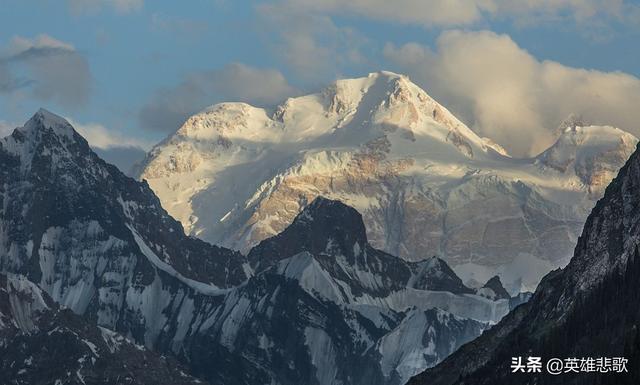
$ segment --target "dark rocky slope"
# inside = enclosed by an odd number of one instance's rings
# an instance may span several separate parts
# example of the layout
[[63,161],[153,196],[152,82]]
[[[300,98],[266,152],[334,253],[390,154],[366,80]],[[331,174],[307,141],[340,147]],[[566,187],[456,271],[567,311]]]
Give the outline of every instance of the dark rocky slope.
[[184,368],[174,359],[164,357],[132,342],[113,332],[93,325],[67,309],[62,309],[43,291],[24,277],[0,274],[0,382],[4,384],[29,385],[61,384],[78,385],[118,385],[122,384],[153,385],[184,385],[205,384],[186,373]]
[[[597,204],[587,220],[571,261],[566,268],[549,273],[543,280],[530,301],[514,310],[495,326],[439,364],[412,379],[410,385],[492,384],[639,384],[640,379],[640,254],[638,250],[640,242],[640,153],[637,149],[607,189],[604,196]],[[563,358],[580,357],[624,357],[628,359],[628,373],[596,373],[564,374],[559,376],[526,374],[511,374],[511,357],[541,356],[544,360],[554,357]]]
[[179,223],[166,214],[146,183],[137,182],[101,160],[65,120],[41,109],[26,125],[0,141],[0,271],[28,277],[55,301],[81,316],[86,323],[112,330],[153,351],[178,359],[192,374],[214,383],[229,384],[400,384],[421,369],[436,364],[462,344],[479,335],[489,322],[495,322],[509,310],[509,299],[493,300],[473,294],[443,261],[435,257],[410,263],[373,248],[368,241],[360,213],[340,202],[317,198],[281,235],[266,240],[245,258],[241,254],[185,236]]

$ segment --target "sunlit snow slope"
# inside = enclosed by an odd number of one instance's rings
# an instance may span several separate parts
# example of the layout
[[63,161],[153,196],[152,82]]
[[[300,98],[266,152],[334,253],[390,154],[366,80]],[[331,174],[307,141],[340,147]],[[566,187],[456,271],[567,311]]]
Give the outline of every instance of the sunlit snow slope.
[[180,220],[189,234],[245,252],[262,240],[282,231],[310,200],[320,195],[343,201],[363,213],[370,241],[377,247],[410,261],[436,255],[445,259],[468,284],[478,284],[499,273],[509,291],[532,290],[544,273],[567,262],[588,212],[634,148],[638,139],[614,127],[584,126],[572,121],[561,131],[558,141],[540,156],[529,159],[514,159],[490,139],[481,138],[405,76],[383,71],[359,79],[339,80],[320,93],[289,99],[272,112],[241,103],[219,103],[189,118],[175,134],[153,148],[144,162],[140,178],[146,179],[170,214]]

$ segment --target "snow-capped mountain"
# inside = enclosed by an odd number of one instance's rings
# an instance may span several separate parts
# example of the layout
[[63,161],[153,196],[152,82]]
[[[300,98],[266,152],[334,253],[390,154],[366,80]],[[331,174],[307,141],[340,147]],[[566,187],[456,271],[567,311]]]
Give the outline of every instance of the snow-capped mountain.
[[339,80],[320,93],[289,99],[272,112],[242,103],[221,103],[190,117],[178,131],[150,151],[142,167],[140,178],[147,181],[169,213],[179,220],[190,235],[245,252],[261,241],[284,230],[307,204],[318,195],[340,200],[362,212],[371,245],[413,262],[435,254],[446,260],[467,283],[478,285],[499,274],[509,291],[533,290],[542,275],[568,261],[586,216],[620,166],[632,152],[638,139],[613,127],[587,126],[576,120],[567,120],[556,143],[541,155],[530,159],[515,159],[489,139],[480,137],[404,76],[382,71],[363,78]]
[[94,325],[67,309],[63,309],[45,292],[24,277],[0,274],[0,358],[0,376],[3,384],[21,384],[38,385],[50,384],[89,385],[138,384],[144,385],[167,384],[205,384],[186,373],[186,369],[178,364],[175,359],[163,357],[129,341],[116,333]]
[[64,119],[41,109],[22,127],[0,141],[0,271],[23,275],[43,289],[58,303],[106,328],[119,331],[150,348],[160,344],[170,335],[172,341],[180,340],[179,332],[183,320],[177,316],[183,308],[189,309],[196,296],[206,292],[200,302],[215,302],[225,290],[246,280],[242,255],[184,235],[181,225],[166,213],[148,185],[125,176],[117,168],[102,161],[89,147],[86,141]]
[[[192,376],[214,383],[328,384],[351,383],[396,385],[440,361],[459,346],[480,334],[488,325],[498,322],[511,308],[513,299],[490,297],[465,285],[441,258],[432,257],[419,261],[407,261],[371,247],[362,216],[354,209],[336,201],[318,197],[301,211],[281,234],[266,239],[245,255],[186,236],[181,225],[167,214],[148,185],[130,178],[100,159],[66,120],[41,109],[25,125],[0,141],[0,271],[28,289],[38,301],[8,311],[0,304],[0,312],[18,319],[18,325],[40,321],[40,313],[53,314],[27,344],[13,347],[12,353],[26,361],[39,344],[55,343],[54,325],[71,328],[64,337],[70,342],[69,362],[60,362],[60,371],[69,371],[73,381],[92,378],[93,374],[129,357],[129,353],[112,357],[106,367],[83,366],[78,378],[78,361],[94,344],[102,355],[104,345],[126,339],[127,353],[134,343],[178,360]],[[10,371],[11,376],[51,380],[30,366]],[[29,339],[12,328],[10,338]],[[160,375],[174,365],[162,370],[163,361],[154,362]],[[54,302],[74,312],[60,311]],[[396,343],[410,341],[405,347]]]
[[[598,201],[588,218],[577,244],[573,258],[565,268],[553,271],[544,277],[530,301],[516,308],[499,323],[474,341],[464,346],[438,366],[412,379],[410,385],[479,384],[640,384],[640,331],[640,305],[638,286],[640,278],[640,150],[636,150],[606,190],[602,199]],[[568,359],[573,358],[621,357],[627,359],[626,372],[618,373],[607,370],[606,364],[591,373],[581,369],[575,374],[565,368],[565,373],[557,376],[529,373],[512,373],[510,366],[512,357],[542,357],[545,363],[552,358]]]

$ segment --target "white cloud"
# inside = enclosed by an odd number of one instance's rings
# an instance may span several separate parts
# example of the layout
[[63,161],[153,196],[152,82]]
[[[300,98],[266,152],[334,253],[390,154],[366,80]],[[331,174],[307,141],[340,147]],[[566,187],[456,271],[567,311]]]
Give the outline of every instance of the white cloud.
[[540,61],[521,48],[508,36],[486,31],[476,32],[448,31],[438,38],[436,51],[415,43],[411,43],[398,47],[388,44],[384,51],[386,58],[400,71],[408,74],[431,94],[457,114],[481,134],[492,138],[516,155],[535,154],[553,141],[555,127],[571,113],[579,114],[592,123],[614,125],[640,136],[640,111],[637,107],[637,101],[640,97],[640,79],[622,72],[606,72],[569,67],[553,61]]
[[74,45],[57,39],[45,34],[40,34],[33,38],[28,38],[20,36],[14,36],[11,40],[9,46],[9,55],[16,55],[32,49],[38,50],[47,49],[57,49],[67,51],[75,51]]
[[284,76],[279,71],[272,69],[262,69],[249,66],[239,63],[234,63],[224,67],[220,70],[216,70],[206,73],[192,75],[191,81],[201,81],[204,83],[209,82],[211,87],[211,91],[224,96],[227,100],[246,101],[260,105],[269,105],[277,103],[296,91],[290,86]]
[[122,172],[129,176],[136,177],[136,165],[142,162],[147,152],[155,143],[130,136],[126,134],[110,129],[99,123],[79,123],[69,118],[65,119],[75,128],[78,133],[84,137],[97,155],[108,163],[112,164],[119,168]]
[[387,24],[415,25],[427,28],[437,28],[457,26],[485,26],[489,23],[506,21],[519,27],[547,22],[580,25],[580,33],[596,40],[606,40],[615,33],[614,24],[636,25],[640,20],[640,6],[624,0],[529,0],[522,1],[504,0],[399,0],[395,1],[381,0],[277,0],[256,5],[257,27],[269,37],[265,41],[276,59],[289,70],[293,79],[302,84],[315,84],[324,83],[344,73],[364,72],[378,69],[375,60],[377,52],[376,42],[352,24],[344,23],[345,18],[374,20]]
[[297,92],[278,70],[254,68],[240,63],[234,63],[220,69],[190,73],[182,82],[174,87],[158,90],[140,112],[140,123],[143,128],[159,131],[170,132],[176,131],[188,116],[214,103],[225,101],[232,101],[245,102],[258,106],[266,107],[275,105]]
[[602,22],[603,18],[619,21],[638,21],[639,6],[631,1],[617,0],[528,0],[524,1],[502,0],[399,0],[395,1],[381,0],[352,0],[347,2],[336,0],[283,0],[275,4],[281,12],[296,12],[314,14],[351,15],[389,22],[418,25],[426,27],[451,26],[462,26],[474,24],[490,19],[509,19],[519,24],[525,24],[553,20],[571,20],[575,22],[595,21]]
[[543,21],[550,20],[571,19],[576,22],[580,23],[585,22],[591,22],[598,19],[607,18],[619,21],[632,21],[631,17],[637,17],[638,5],[632,1],[618,0],[531,0],[523,1],[501,0],[493,0],[485,2],[485,8],[488,14],[498,17],[510,17],[514,18],[523,17],[530,19]]
[[110,8],[119,13],[129,13],[140,10],[144,4],[144,0],[67,0],[68,5],[71,12],[77,15],[80,14],[89,14],[98,12],[104,8]]
[[314,4],[300,3],[289,4],[280,3],[258,6],[258,13],[262,28],[269,33],[271,47],[276,57],[298,77],[308,83],[324,82],[328,79],[332,79],[346,66],[361,66],[366,63],[365,55],[362,51],[369,45],[369,40],[356,30],[346,26],[337,26],[330,16],[305,7]]
[[396,1],[376,0],[352,0],[347,2],[336,0],[287,0],[279,3],[279,9],[316,14],[320,13],[337,15],[342,14],[351,14],[379,20],[411,24],[416,24],[428,26],[441,25],[456,25],[473,23],[480,19],[482,10],[482,4],[486,1],[446,0],[435,0],[431,1],[417,0],[400,0]]
[[150,142],[131,137],[107,128],[103,125],[98,123],[79,123],[69,118],[66,118],[76,131],[86,139],[92,147],[105,150],[114,148],[129,147],[134,147],[146,150],[150,149],[152,145]]
[[85,57],[76,51],[72,44],[58,40],[48,35],[42,34],[32,38],[19,36],[13,37],[0,56],[0,92],[11,94],[22,93],[26,90],[39,100],[52,101],[67,107],[76,108],[85,104],[89,96],[91,77],[89,66]]

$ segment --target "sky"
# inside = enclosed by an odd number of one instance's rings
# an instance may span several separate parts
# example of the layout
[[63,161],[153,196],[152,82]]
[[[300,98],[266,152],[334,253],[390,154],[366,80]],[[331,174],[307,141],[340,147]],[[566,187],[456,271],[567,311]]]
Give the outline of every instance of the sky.
[[383,69],[405,74],[481,135],[492,138],[516,156],[532,156],[553,142],[561,122],[574,113],[588,123],[613,125],[640,136],[640,7],[640,1],[607,0],[394,0],[281,0],[267,1],[195,0],[189,1],[135,0],[0,0],[0,134],[4,135],[27,120],[40,106],[67,118],[103,156],[120,160],[122,168],[176,130],[189,115],[220,101],[242,101],[270,109],[290,97],[318,91],[336,79],[362,76]]

